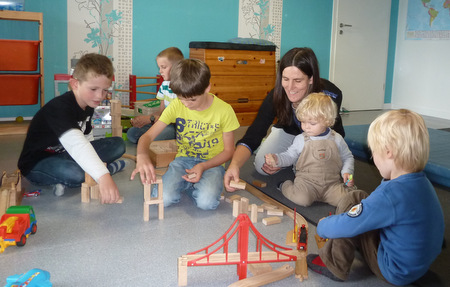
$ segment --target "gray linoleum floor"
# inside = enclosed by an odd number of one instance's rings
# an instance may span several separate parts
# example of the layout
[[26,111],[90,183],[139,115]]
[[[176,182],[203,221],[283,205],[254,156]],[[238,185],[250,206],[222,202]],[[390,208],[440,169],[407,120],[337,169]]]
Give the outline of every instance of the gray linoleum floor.
[[[22,205],[33,205],[38,221],[38,230],[36,234],[29,237],[26,245],[22,247],[10,246],[0,256],[0,284],[5,283],[8,276],[23,273],[33,268],[39,268],[50,272],[53,286],[177,286],[177,258],[187,253],[203,248],[221,237],[234,221],[231,204],[223,201],[215,211],[201,211],[185,196],[180,203],[165,209],[164,220],[157,220],[157,209],[154,205],[150,211],[150,222],[143,221],[143,188],[139,180],[130,181],[129,177],[135,165],[132,161],[123,171],[113,176],[124,198],[124,203],[115,205],[102,205],[96,201],[89,203],[81,203],[79,189],[69,189],[63,197],[55,197],[49,188],[42,188],[41,196],[33,198],[23,198]],[[391,286],[373,277],[364,262],[356,258],[349,280],[344,284],[334,282],[309,270],[309,278],[301,283],[293,276],[267,286]],[[236,265],[226,266],[188,267],[188,286],[226,286],[238,280],[236,273]],[[16,169],[17,160],[24,138],[21,134],[13,136],[0,136],[0,170],[6,170],[9,174]],[[284,245],[287,231],[293,228],[293,221],[287,216],[283,216],[281,224],[266,226],[261,223],[262,218],[268,216],[260,213],[255,226],[263,236],[277,244]],[[370,123],[379,111],[353,112],[342,117],[345,125]],[[432,118],[426,118],[428,126],[432,128],[450,128],[449,121]],[[315,227],[309,224],[308,253],[317,253],[317,247],[314,239]],[[237,193],[248,198],[251,203],[259,204],[263,202],[244,190]],[[135,154],[135,145],[127,144],[127,153]],[[236,131],[236,139],[240,138],[245,131],[245,126]],[[27,191],[36,188],[24,180],[23,185]],[[251,241],[249,250],[254,250],[255,242]],[[285,263],[272,264],[275,269]]]

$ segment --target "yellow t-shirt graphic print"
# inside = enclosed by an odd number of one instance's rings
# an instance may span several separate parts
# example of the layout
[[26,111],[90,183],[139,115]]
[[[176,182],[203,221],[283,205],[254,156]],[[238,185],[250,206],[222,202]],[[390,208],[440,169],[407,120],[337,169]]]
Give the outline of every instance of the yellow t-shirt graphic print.
[[224,147],[223,142],[223,133],[233,131],[239,127],[239,123],[235,114],[231,106],[215,96],[210,107],[202,111],[189,110],[179,99],[175,99],[164,111],[159,120],[167,124],[176,123],[176,139],[178,148],[177,157],[193,157],[208,160],[214,157],[218,154],[223,151]]

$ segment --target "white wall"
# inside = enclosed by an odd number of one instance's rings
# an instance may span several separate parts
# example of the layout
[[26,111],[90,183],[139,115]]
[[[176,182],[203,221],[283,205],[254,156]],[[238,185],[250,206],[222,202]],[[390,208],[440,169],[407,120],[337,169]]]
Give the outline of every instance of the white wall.
[[407,0],[400,0],[399,7],[397,38],[392,95],[392,108],[406,108],[427,116],[450,119],[450,40],[405,40],[406,23],[407,15]]

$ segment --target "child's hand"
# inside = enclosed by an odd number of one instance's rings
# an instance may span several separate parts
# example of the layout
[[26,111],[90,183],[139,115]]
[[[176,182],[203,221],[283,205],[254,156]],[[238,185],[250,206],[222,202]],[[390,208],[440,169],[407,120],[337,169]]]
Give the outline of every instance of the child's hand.
[[277,167],[278,161],[278,159],[276,155],[274,154],[270,154],[270,153],[265,155],[265,162],[268,166],[273,167]]
[[130,180],[134,180],[135,174],[140,173],[141,182],[144,184],[151,184],[155,182],[156,180],[156,175],[154,167],[149,157],[145,155],[141,156],[138,155],[137,158],[136,167],[133,171],[131,175]]
[[204,170],[201,164],[197,164],[191,169],[186,169],[186,175],[183,175],[182,178],[187,181],[193,183],[198,183],[201,178],[202,174]]
[[120,196],[119,191],[117,186],[113,180],[110,174],[108,173],[99,178],[98,182],[99,186],[101,201],[102,204],[111,204],[115,203],[119,200]]
[[278,159],[276,155],[274,154],[266,154],[265,157],[265,162],[262,167],[262,170],[268,174],[270,175],[275,173],[281,169],[282,168],[277,167],[278,163]]
[[344,173],[343,179],[346,186],[350,187],[354,186],[353,175],[348,173]]

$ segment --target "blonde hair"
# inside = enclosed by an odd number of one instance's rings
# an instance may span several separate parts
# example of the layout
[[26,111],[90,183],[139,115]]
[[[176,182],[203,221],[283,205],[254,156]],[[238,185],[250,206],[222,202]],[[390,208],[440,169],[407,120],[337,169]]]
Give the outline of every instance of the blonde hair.
[[392,152],[395,165],[409,172],[418,172],[424,169],[429,157],[429,137],[428,130],[422,117],[418,114],[412,111],[404,109],[389,111],[377,117],[370,125],[368,133],[368,144],[371,151],[377,153],[389,150]]
[[172,63],[172,65],[181,60],[185,58],[184,57],[183,54],[179,48],[175,47],[170,47],[165,49],[158,54],[156,58],[159,58],[164,57],[168,59],[168,61]]
[[337,114],[337,107],[331,97],[323,93],[312,93],[302,100],[296,109],[296,114],[297,118],[301,121],[308,120],[306,119],[311,118],[324,123],[326,126],[330,127],[334,125]]

